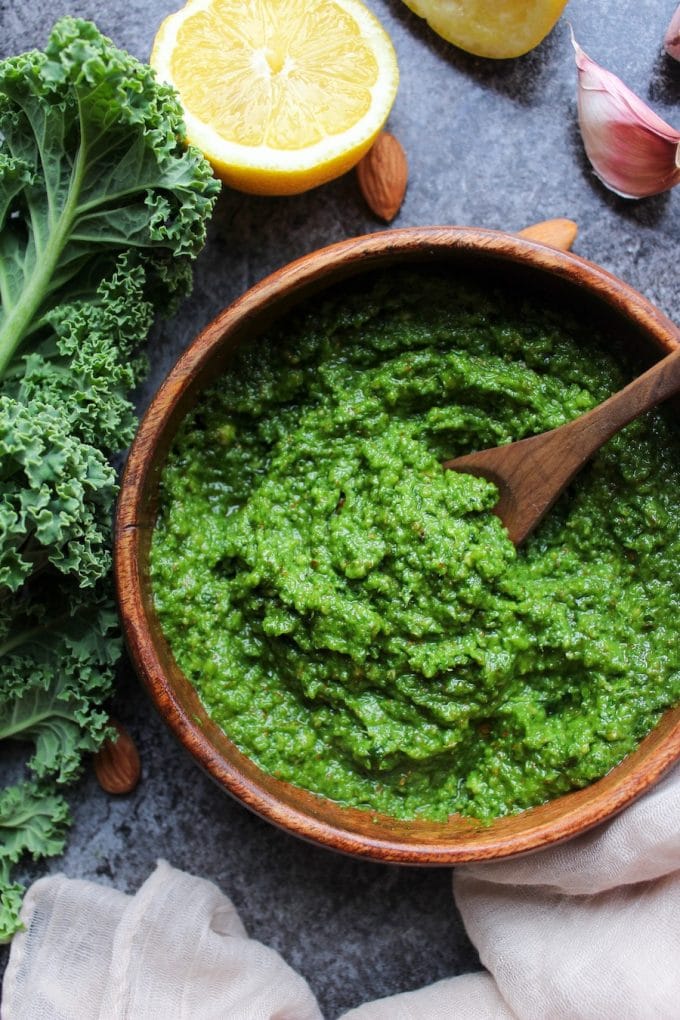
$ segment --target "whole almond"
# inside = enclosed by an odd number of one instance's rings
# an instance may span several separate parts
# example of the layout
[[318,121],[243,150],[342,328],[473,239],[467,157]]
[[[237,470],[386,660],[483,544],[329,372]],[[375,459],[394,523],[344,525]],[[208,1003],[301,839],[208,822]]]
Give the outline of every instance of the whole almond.
[[376,215],[388,223],[397,215],[406,191],[408,176],[408,165],[406,155],[399,141],[390,133],[382,131],[372,147],[357,165],[356,171],[360,189],[368,205]]
[[138,751],[131,737],[122,725],[111,719],[109,724],[118,732],[114,739],[107,739],[94,757],[94,770],[100,786],[107,792],[113,794],[125,794],[131,792],[136,786],[140,778],[141,766]]

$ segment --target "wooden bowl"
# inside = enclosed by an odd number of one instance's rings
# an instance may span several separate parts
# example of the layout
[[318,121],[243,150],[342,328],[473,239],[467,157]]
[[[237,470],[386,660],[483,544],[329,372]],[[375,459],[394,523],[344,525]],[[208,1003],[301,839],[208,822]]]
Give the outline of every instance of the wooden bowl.
[[313,253],[281,269],[252,288],[203,330],[180,358],[160,388],[139,427],[123,477],[116,522],[116,579],[124,631],[131,657],[161,716],[202,767],[225,789],[253,811],[298,836],[345,853],[391,863],[442,865],[502,858],[542,848],[575,835],[612,816],[648,788],[680,757],[680,707],[669,711],[635,751],[605,777],[587,787],[486,826],[453,814],[446,822],[402,821],[372,812],[346,807],[269,776],[238,750],[221,729],[211,721],[191,685],[179,669],[164,638],[153,606],[149,577],[149,546],[155,519],[159,474],[180,422],[205,386],[227,370],[232,352],[244,338],[255,336],[294,304],[329,285],[367,271],[399,264],[443,264],[538,294],[603,322],[611,333],[623,336],[651,361],[675,348],[680,336],[673,324],[634,290],[599,267],[569,253],[509,235],[485,230],[446,227],[393,230],[349,240]]

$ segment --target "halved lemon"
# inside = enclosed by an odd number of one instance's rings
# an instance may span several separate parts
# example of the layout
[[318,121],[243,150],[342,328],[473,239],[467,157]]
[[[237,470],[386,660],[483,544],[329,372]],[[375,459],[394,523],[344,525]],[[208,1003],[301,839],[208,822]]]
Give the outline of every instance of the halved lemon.
[[397,59],[389,37],[374,15],[358,0],[190,0],[183,9],[165,19],[155,39],[150,61],[160,78],[176,87],[184,110],[188,139],[206,155],[220,179],[245,192],[273,195],[294,194],[323,183],[347,171],[366,153],[384,124],[394,100],[398,83]]
[[537,46],[553,27],[566,5],[567,0],[404,0],[408,7],[427,21],[431,28],[448,41],[466,51],[479,56],[500,59],[520,56]]

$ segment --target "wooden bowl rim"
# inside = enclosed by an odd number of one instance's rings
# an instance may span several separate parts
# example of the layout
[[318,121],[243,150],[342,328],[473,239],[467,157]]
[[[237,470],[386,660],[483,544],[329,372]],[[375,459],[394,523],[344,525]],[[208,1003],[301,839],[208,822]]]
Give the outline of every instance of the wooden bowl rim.
[[[402,841],[393,837],[354,832],[282,801],[259,782],[249,778],[219,752],[195,720],[184,709],[162,667],[144,608],[138,551],[141,501],[153,462],[153,454],[166,427],[170,410],[192,385],[199,370],[212,359],[233,329],[305,284],[333,274],[340,267],[351,268],[352,275],[378,268],[382,260],[443,259],[452,254],[486,255],[507,262],[527,265],[578,285],[642,331],[665,354],[680,344],[680,334],[675,325],[641,294],[603,268],[579,256],[503,232],[471,227],[441,226],[386,230],[341,241],[309,253],[267,276],[226,307],[194,339],[171,368],[143,416],[125,466],[116,513],[114,570],[119,603],[127,607],[122,616],[123,633],[134,665],[167,726],[213,779],[251,810],[289,832],[314,843],[361,858],[392,863],[439,866],[513,857],[555,844],[579,834],[612,817],[655,783],[680,756],[680,708],[668,710],[654,729],[624,761],[637,757],[655,732],[665,724],[666,735],[614,789],[580,803],[577,795],[596,790],[606,777],[577,792],[567,794],[518,815],[531,823],[529,829],[488,839],[492,827],[471,831],[470,836],[454,842]],[[559,817],[531,825],[532,816],[555,803],[564,806]],[[254,770],[266,780],[271,778],[261,770]],[[326,798],[314,796],[322,808]]]

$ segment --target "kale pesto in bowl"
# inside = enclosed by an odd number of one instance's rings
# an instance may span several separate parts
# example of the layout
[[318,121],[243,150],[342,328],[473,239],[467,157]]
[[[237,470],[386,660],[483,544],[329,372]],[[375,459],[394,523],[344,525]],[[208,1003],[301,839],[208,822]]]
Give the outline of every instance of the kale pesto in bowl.
[[442,470],[442,460],[557,427],[601,401],[678,341],[674,326],[625,284],[574,256],[501,234],[452,228],[417,228],[347,241],[298,261],[249,291],[201,334],[170,373],[140,427],[124,476],[117,525],[117,583],[126,635],[133,658],[163,716],[203,766],[243,803],[296,834],[353,854],[405,863],[443,864],[505,856],[553,843],[603,820],[649,786],[680,753],[680,659],[674,627],[680,592],[675,566],[680,552],[680,443],[669,413],[653,413],[627,427],[598,453],[520,551],[515,549],[492,510],[497,490],[484,479]]
[[589,325],[446,271],[394,269],[339,288],[296,312],[240,351],[230,371],[202,396],[179,429],[161,479],[158,516],[151,547],[151,579],[158,617],[173,654],[215,722],[265,771],[326,797],[400,818],[446,819],[453,811],[484,820],[529,808],[599,778],[620,762],[680,696],[680,649],[676,624],[680,599],[680,444],[659,414],[636,421],[605,446],[522,549],[516,550],[491,510],[498,492],[487,480],[442,470],[441,460],[552,429],[579,415],[624,385],[636,368],[608,351]]

